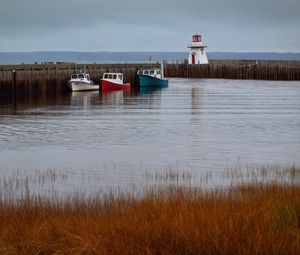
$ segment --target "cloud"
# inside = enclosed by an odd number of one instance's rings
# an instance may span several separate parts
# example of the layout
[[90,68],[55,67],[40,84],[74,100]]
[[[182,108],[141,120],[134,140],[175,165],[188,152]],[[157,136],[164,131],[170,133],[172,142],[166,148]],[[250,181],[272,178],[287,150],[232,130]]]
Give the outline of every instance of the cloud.
[[[273,41],[274,48],[284,51],[300,51],[299,39],[296,32],[292,35],[291,30],[297,31],[300,21],[298,13],[300,6],[300,0],[254,0],[250,1],[236,0],[187,0],[183,1],[175,0],[154,0],[150,1],[140,0],[84,0],[54,0],[50,1],[40,0],[1,0],[0,17],[0,50],[16,50],[20,49],[35,50],[45,44],[45,50],[67,49],[72,41],[73,48],[77,50],[86,50],[98,48],[94,40],[89,40],[85,38],[97,38],[99,46],[98,50],[112,49],[117,50],[125,50],[142,49],[151,50],[151,46],[156,49],[160,46],[162,50],[180,50],[180,47],[184,48],[192,33],[197,32],[206,34],[205,39],[213,50],[233,50],[232,46],[241,50],[244,46],[251,50],[270,50],[270,47],[260,46],[270,44],[278,34],[277,40]],[[116,40],[122,40],[122,49],[120,44],[115,43]],[[147,39],[152,43],[146,47]],[[101,35],[106,39],[102,41]]]

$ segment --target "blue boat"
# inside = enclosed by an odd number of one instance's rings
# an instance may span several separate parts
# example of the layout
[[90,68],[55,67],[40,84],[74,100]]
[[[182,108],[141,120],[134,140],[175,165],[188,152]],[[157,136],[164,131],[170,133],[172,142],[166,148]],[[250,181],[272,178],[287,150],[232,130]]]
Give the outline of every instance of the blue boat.
[[138,70],[137,75],[137,82],[140,87],[168,87],[168,81],[167,79],[163,79],[162,71],[159,69],[148,69],[146,70]]

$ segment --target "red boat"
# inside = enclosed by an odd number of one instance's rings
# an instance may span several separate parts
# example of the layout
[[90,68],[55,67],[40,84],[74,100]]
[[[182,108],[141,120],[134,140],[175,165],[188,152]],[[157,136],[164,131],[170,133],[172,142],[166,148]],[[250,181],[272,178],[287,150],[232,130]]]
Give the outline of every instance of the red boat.
[[124,83],[123,80],[123,74],[121,73],[104,73],[103,76],[104,77],[100,80],[102,93],[105,92],[113,91],[118,90],[130,89],[130,83]]

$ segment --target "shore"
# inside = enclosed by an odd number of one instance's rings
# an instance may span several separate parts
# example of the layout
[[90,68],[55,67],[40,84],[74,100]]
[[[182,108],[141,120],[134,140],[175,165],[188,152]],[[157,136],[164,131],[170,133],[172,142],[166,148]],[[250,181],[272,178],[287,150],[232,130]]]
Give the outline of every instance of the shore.
[[[254,181],[222,188],[204,189],[186,186],[178,187],[154,188],[139,197],[128,194],[108,194],[104,197],[92,196],[88,199],[82,199],[79,194],[69,199],[59,200],[50,200],[28,196],[13,202],[4,200],[0,201],[0,254],[7,254],[299,254],[300,250],[300,203],[299,168],[291,167],[281,172],[290,178],[284,182],[268,181]],[[237,178],[236,174],[232,173],[232,179]]]

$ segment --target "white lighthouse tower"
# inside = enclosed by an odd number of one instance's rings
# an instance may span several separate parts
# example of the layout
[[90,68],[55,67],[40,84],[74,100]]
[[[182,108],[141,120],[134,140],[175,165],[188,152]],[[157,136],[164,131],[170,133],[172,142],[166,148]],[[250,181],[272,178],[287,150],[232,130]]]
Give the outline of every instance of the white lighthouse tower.
[[190,51],[188,61],[189,64],[208,64],[208,60],[205,52],[205,48],[208,46],[203,45],[201,37],[202,36],[198,34],[194,34],[196,35],[193,35],[193,39],[192,43],[188,45],[188,48],[190,48]]

